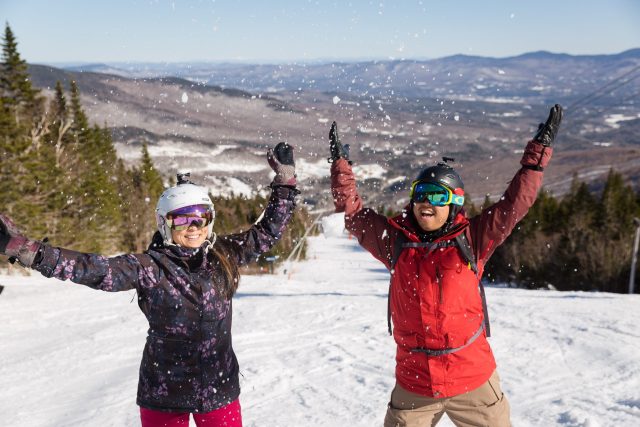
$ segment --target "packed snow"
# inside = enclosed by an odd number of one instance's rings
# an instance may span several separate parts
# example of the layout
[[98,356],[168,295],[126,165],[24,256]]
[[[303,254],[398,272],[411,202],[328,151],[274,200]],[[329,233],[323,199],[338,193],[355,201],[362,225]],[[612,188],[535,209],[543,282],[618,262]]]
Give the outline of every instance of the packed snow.
[[377,178],[381,179],[385,176],[387,171],[383,167],[376,163],[374,164],[369,164],[357,165],[353,167],[353,171],[355,176],[358,181],[371,178]]
[[256,194],[255,188],[237,178],[229,176],[205,175],[205,182],[203,183],[209,190],[209,192],[215,196],[224,196],[229,197],[243,195],[241,196],[251,197]]
[[640,118],[640,114],[633,115],[617,114],[611,114],[606,116],[604,120],[607,124],[613,128],[620,128],[620,122],[634,120]]
[[[234,304],[233,344],[240,362],[244,426],[256,427],[299,426],[381,426],[394,381],[394,344],[386,329],[387,271],[343,232],[341,215],[332,215],[323,221],[324,234],[309,238],[308,260],[283,265],[275,275],[243,276]],[[0,298],[0,401],[1,425],[10,427],[51,426],[138,426],[140,421],[135,400],[139,364],[148,325],[138,309],[133,292],[110,294],[36,275],[25,276],[15,270],[11,275],[0,275],[0,283],[6,287]],[[487,293],[493,336],[490,340],[496,356],[504,390],[510,399],[513,426],[639,426],[640,420],[640,332],[636,323],[640,296],[600,293],[533,291],[488,286]],[[447,418],[438,425],[453,426]]]
[[[315,162],[311,162],[301,159],[296,161],[296,166],[297,176],[300,181],[304,181],[315,178],[330,177],[330,171],[327,165],[327,159],[322,159]],[[353,172],[358,180],[363,180],[371,178],[383,178],[388,171],[378,164],[374,163],[375,164],[360,164],[353,167]]]
[[[197,143],[178,142],[174,140],[169,140],[163,139],[152,145],[148,145],[147,149],[151,158],[162,157],[184,157],[194,159],[213,158],[228,150],[238,149],[238,145],[228,144],[219,144],[211,146]],[[125,158],[137,161],[142,157],[141,147],[138,145],[123,143],[115,143],[114,145],[120,155]],[[264,156],[264,152],[262,150],[259,155]]]

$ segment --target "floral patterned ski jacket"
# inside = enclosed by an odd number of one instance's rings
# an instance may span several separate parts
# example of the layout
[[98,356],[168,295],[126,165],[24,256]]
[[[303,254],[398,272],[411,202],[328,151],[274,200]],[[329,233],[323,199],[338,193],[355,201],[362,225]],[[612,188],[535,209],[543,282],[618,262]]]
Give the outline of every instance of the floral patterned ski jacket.
[[[207,243],[196,250],[164,244],[157,232],[153,241],[146,253],[123,255],[109,258],[95,254],[81,253],[61,248],[45,246],[32,267],[48,277],[71,281],[99,290],[112,292],[136,289],[138,297],[138,305],[148,320],[149,328],[139,373],[137,403],[142,407],[163,411],[190,412],[208,412],[224,406],[238,398],[240,392],[238,375],[239,369],[231,341],[232,309],[231,300],[223,297],[220,292],[226,279],[219,261],[211,250],[206,251]],[[249,263],[271,248],[281,236],[293,213],[297,190],[285,187],[275,187],[262,218],[246,232],[218,237],[214,248],[239,265]]]

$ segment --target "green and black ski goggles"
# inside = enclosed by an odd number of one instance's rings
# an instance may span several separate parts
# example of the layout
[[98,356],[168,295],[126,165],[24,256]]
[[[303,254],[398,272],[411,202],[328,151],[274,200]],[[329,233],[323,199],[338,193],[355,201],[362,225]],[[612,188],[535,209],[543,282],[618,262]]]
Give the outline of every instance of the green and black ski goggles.
[[427,202],[433,206],[445,206],[451,204],[462,206],[464,203],[464,191],[460,188],[453,190],[434,182],[413,181],[410,193],[410,199],[415,202],[420,203]]

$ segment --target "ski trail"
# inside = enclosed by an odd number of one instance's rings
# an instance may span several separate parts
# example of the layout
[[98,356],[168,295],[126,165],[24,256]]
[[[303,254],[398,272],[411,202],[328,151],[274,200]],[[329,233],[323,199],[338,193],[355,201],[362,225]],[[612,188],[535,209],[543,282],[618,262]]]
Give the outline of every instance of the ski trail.
[[[381,425],[395,380],[395,343],[387,333],[386,310],[389,274],[384,267],[359,247],[356,241],[340,237],[318,237],[310,239],[309,259],[295,266],[292,274],[280,274],[258,282],[249,277],[241,286],[234,309],[246,322],[234,322],[234,344],[243,368],[243,406],[247,427],[297,425],[331,427],[339,425],[362,426]],[[283,409],[267,421],[260,415],[272,411],[274,405]],[[260,325],[263,333],[247,330],[249,325]],[[296,329],[295,337],[281,331],[289,331],[293,325]],[[247,298],[257,299],[245,310]],[[447,419],[440,426],[453,426]],[[273,302],[280,298],[287,301],[283,304]],[[269,319],[266,324],[259,319]],[[254,291],[259,286],[262,292]]]
[[[388,275],[384,267],[343,235],[335,232],[310,238],[307,261],[286,266],[287,273],[243,277],[234,304],[233,339],[241,370],[243,419],[246,427],[269,427],[290,426],[327,427],[344,426],[365,427],[381,425],[394,382],[395,344],[387,334],[386,314]],[[0,283],[6,287],[0,299],[0,409],[3,427],[139,426],[139,414],[135,401],[139,364],[148,326],[131,293],[109,294],[36,276],[0,276]],[[513,426],[567,426],[596,427],[640,425],[640,336],[636,316],[640,297],[599,293],[536,291],[487,287],[487,296],[492,324],[492,345],[505,392],[510,400]],[[438,426],[453,426],[446,418]]]

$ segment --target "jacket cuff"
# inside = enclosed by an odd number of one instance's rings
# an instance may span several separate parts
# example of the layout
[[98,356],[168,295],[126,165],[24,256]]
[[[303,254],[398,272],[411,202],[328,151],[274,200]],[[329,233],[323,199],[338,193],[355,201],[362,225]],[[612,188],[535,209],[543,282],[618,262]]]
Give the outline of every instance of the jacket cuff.
[[300,194],[300,192],[295,186],[271,184],[272,194],[281,199],[294,200],[296,195]]
[[545,146],[533,140],[527,144],[522,158],[520,162],[524,168],[542,171],[547,165],[552,155],[553,149],[549,146]]
[[31,267],[33,269],[40,272],[43,276],[48,277],[52,277],[59,259],[60,255],[60,249],[56,248],[46,245],[42,245],[39,250],[33,263]]

